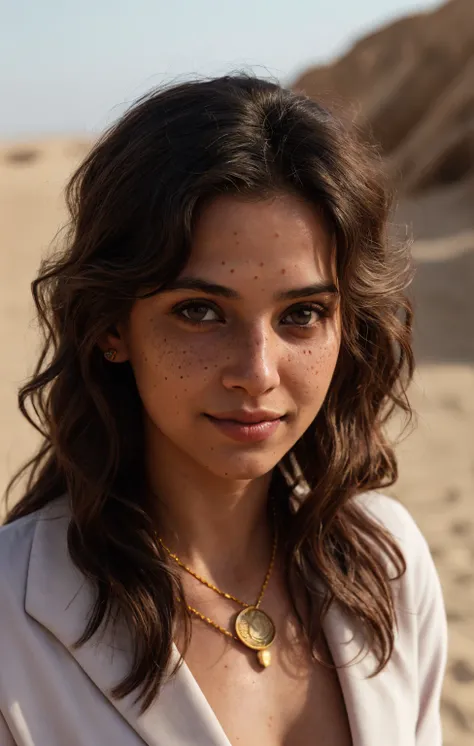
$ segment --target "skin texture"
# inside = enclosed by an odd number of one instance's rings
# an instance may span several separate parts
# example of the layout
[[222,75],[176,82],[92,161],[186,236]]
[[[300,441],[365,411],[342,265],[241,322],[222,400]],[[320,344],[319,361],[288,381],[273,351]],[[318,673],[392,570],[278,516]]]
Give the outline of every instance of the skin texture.
[[[271,471],[310,425],[323,403],[333,375],[340,348],[340,306],[337,292],[281,300],[276,296],[318,283],[335,284],[333,244],[318,209],[291,194],[278,194],[269,199],[252,201],[224,194],[202,208],[196,224],[190,258],[180,277],[197,278],[229,288],[239,298],[225,298],[191,289],[172,289],[134,303],[127,323],[118,326],[119,336],[108,335],[102,346],[118,350],[114,365],[130,360],[145,412],[147,470],[161,537],[193,568],[223,588],[236,583],[244,596],[253,596],[267,565],[272,535],[266,512]],[[285,416],[270,438],[254,443],[235,442],[205,417],[243,409],[265,409]],[[245,578],[249,586],[240,589],[240,578]]]
[[[197,224],[190,260],[182,275],[226,286],[240,295],[239,299],[220,298],[197,290],[175,290],[137,301],[119,340],[110,336],[108,344],[118,350],[117,362],[130,359],[146,413],[148,440],[154,462],[194,469],[228,480],[252,480],[268,473],[308,427],[323,404],[336,364],[340,343],[340,321],[337,295],[323,294],[291,300],[275,300],[275,294],[321,282],[335,282],[330,237],[317,210],[292,195],[280,195],[268,200],[251,202],[231,196],[220,196],[204,209]],[[237,409],[268,409],[286,417],[271,437],[259,443],[238,443],[221,433],[205,416]],[[188,300],[195,305],[183,307]],[[202,322],[194,325],[188,319]]]

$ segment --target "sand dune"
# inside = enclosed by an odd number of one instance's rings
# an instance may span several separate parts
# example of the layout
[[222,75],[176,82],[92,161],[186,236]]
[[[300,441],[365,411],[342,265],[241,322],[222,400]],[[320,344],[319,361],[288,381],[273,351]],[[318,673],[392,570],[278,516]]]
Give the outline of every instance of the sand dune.
[[[412,289],[418,309],[416,346],[420,367],[410,395],[419,416],[419,428],[399,446],[401,480],[392,491],[411,510],[430,543],[443,585],[450,623],[450,657],[443,702],[446,746],[466,746],[473,743],[474,721],[474,517],[472,507],[474,488],[474,452],[471,444],[474,431],[474,385],[473,312],[474,224],[469,220],[468,195],[464,187],[454,196],[448,191],[432,193],[420,201],[402,200],[393,221],[409,224],[420,238],[413,246],[419,269]],[[21,418],[16,407],[16,390],[31,369],[35,358],[37,339],[29,288],[42,256],[65,219],[61,190],[74,166],[90,144],[72,138],[23,143],[5,143],[0,146],[0,344],[3,352],[0,364],[0,410],[3,416],[0,431],[0,490],[14,470],[30,453],[37,440],[33,431]],[[442,231],[447,223],[451,226],[451,236]],[[393,432],[397,432],[397,422],[392,423]]]
[[400,187],[413,193],[459,181],[474,173],[474,3],[470,0],[452,0],[434,11],[404,18],[375,31],[358,42],[343,56],[332,64],[307,70],[294,82],[293,87],[315,98],[321,98],[341,107],[350,109],[356,121],[374,134],[387,156],[387,165],[392,176],[399,181]]

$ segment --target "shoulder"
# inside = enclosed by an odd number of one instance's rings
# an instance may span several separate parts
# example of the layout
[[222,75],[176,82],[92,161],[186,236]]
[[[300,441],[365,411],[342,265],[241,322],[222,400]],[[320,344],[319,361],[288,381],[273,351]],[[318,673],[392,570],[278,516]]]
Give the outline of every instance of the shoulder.
[[355,499],[362,509],[392,534],[399,542],[404,543],[413,536],[417,536],[418,540],[424,541],[423,535],[414,519],[408,509],[400,502],[396,499],[376,491],[370,491],[358,495]]
[[396,499],[375,491],[359,494],[355,499],[361,508],[374,520],[390,533],[408,560],[416,559],[420,551],[424,553],[429,552],[427,541],[417,523],[407,508]]
[[409,693],[414,691],[406,686],[415,673],[416,688],[413,695],[417,704],[416,743],[422,745],[437,746],[442,743],[442,731],[440,717],[440,700],[447,662],[448,646],[448,631],[446,610],[440,580],[427,542],[414,519],[406,508],[396,500],[373,491],[356,498],[364,509],[392,535],[404,555],[406,566],[406,572],[395,581],[397,592],[394,597],[397,618],[396,643],[397,654],[394,658],[402,672],[402,685]]
[[9,587],[12,591],[15,587],[22,587],[25,583],[34,534],[38,518],[38,514],[34,513],[18,519],[7,525],[0,527],[0,580],[4,593]]
[[[56,520],[67,517],[67,503],[65,498],[60,498],[44,508],[0,527],[0,586],[2,590],[1,594],[4,601],[8,596],[12,600],[16,597],[22,604],[26,585],[31,554],[36,529],[39,523],[44,520]],[[60,524],[65,524],[59,520],[58,529]]]
[[408,563],[412,564],[418,560],[431,556],[427,540],[409,510],[397,499],[375,491],[371,491],[359,495],[355,499],[364,511],[390,533],[402,551]]
[[439,618],[445,619],[445,611],[440,580],[433,560],[428,542],[408,509],[395,499],[383,494],[373,491],[359,495],[356,499],[358,503],[367,513],[371,517],[390,533],[403,555],[406,563],[406,571],[400,580],[400,584],[404,592],[403,596],[410,601],[410,605],[416,613],[425,611],[429,608],[436,608],[439,613]]

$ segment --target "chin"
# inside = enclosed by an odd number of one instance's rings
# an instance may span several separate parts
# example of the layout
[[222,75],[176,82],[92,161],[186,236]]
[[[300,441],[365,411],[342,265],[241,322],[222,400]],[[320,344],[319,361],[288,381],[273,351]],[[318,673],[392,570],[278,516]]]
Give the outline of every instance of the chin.
[[232,481],[245,481],[257,479],[263,476],[274,469],[283,455],[277,459],[273,454],[265,457],[261,454],[245,454],[227,459],[223,458],[216,463],[208,465],[208,469],[221,478]]

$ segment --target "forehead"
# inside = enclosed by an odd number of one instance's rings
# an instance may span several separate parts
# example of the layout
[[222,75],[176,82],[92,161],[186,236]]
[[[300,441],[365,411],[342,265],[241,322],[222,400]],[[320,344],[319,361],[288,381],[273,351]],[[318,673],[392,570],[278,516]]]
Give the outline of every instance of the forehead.
[[211,275],[213,280],[226,279],[226,284],[258,278],[274,276],[291,276],[299,280],[310,281],[334,279],[335,256],[332,237],[319,210],[301,198],[288,194],[282,194],[267,199],[251,200],[236,196],[220,195],[203,208],[196,222],[191,253],[186,269],[186,274]]

